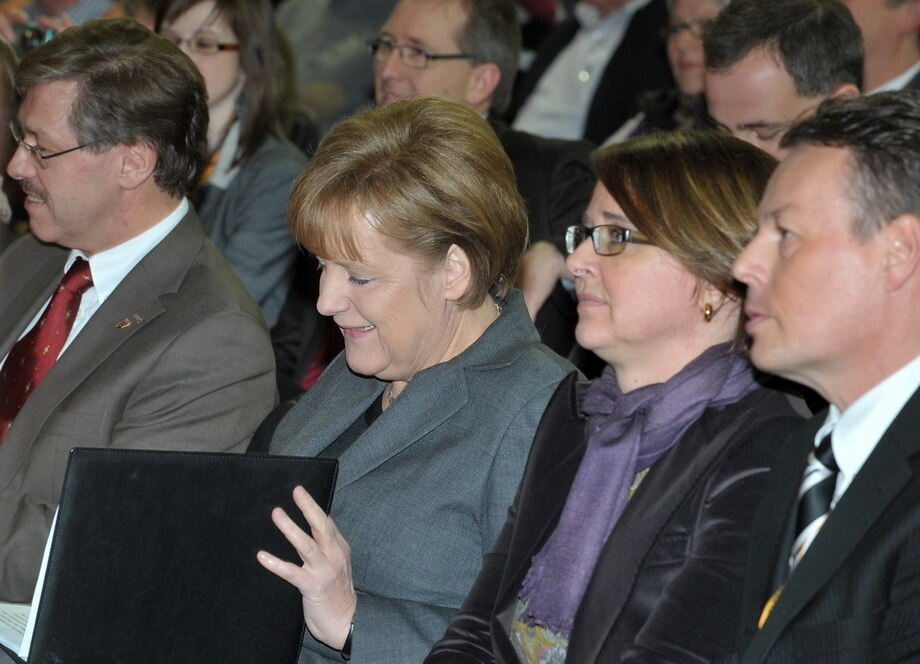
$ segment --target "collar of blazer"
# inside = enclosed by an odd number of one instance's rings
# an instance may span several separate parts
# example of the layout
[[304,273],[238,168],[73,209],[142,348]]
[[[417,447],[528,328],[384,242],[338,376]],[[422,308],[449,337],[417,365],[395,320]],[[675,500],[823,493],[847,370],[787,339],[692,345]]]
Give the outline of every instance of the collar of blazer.
[[[106,358],[164,310],[160,296],[176,292],[189,270],[205,239],[196,215],[191,211],[171,233],[142,259],[99,308],[54,366],[48,378],[40,384],[17,416],[17,423],[0,449],[0,487],[6,487],[50,415]],[[66,250],[34,242],[33,256],[48,258],[41,271],[53,290],[68,254]],[[24,298],[41,303],[50,291],[47,283],[40,284],[33,278],[29,283],[35,289],[30,292],[23,288],[18,293]],[[32,303],[15,326],[14,337],[19,334],[37,310]],[[127,319],[133,322],[128,326],[119,326],[120,322]]]
[[[717,429],[718,433],[710,439],[696,438],[698,444],[676,444],[656,463],[655,472],[648,474],[616,524],[603,548],[576,617],[567,657],[574,662],[595,662],[629,597],[643,563],[665,526],[687,495],[697,487],[700,479],[720,456],[739,429],[756,415],[753,406],[747,406],[742,410],[733,410],[732,420]],[[685,442],[693,440],[685,435]]]
[[[912,462],[920,453],[920,438],[916,433],[920,425],[920,389],[911,398],[883,436],[834,509],[806,555],[797,566],[764,626],[752,638],[743,658],[744,662],[759,662],[764,660],[779,637],[795,618],[832,578],[906,484],[916,477]],[[802,470],[800,462],[797,475],[787,468],[785,481],[797,490]],[[819,415],[815,420],[824,421]]]
[[[530,321],[521,294],[514,290],[503,302],[503,313],[483,334],[480,338],[458,356],[417,373],[404,391],[363,436],[342,455],[337,487],[341,489],[374,469],[425,436],[462,408],[470,399],[467,372],[493,371],[511,364],[525,347],[539,343],[539,336]],[[343,351],[328,368],[323,378],[296,403],[278,425],[271,446],[271,453],[312,456],[319,454],[365,412],[386,386],[386,382],[352,373],[347,367]]]
[[535,437],[516,501],[515,524],[501,585],[496,597],[497,613],[514,605],[518,592],[531,563],[532,558],[543,546],[556,527],[570,489],[586,449],[584,430],[586,421],[580,411],[581,393],[588,382],[579,382],[578,373],[572,372],[558,386],[545,411]]

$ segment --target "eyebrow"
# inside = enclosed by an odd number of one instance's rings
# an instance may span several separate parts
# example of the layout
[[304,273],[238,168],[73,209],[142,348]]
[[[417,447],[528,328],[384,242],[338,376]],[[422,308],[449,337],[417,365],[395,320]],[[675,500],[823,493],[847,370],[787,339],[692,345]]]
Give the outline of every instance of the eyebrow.
[[791,205],[787,203],[780,206],[761,216],[758,223],[763,220],[769,220],[775,223],[779,219],[788,211]]
[[[409,45],[415,46],[425,50],[430,50],[431,48],[427,43],[417,38],[410,36],[408,36],[405,43]],[[391,39],[395,42],[398,41],[394,34],[386,30],[381,30],[377,37],[387,37]]]
[[736,130],[780,130],[788,127],[788,123],[777,122],[755,121],[754,122],[744,123],[736,126]]
[[35,129],[25,124],[16,116],[13,121],[13,122],[18,128],[23,137],[28,133],[35,137],[37,142],[41,143],[45,137],[44,133],[40,130]]

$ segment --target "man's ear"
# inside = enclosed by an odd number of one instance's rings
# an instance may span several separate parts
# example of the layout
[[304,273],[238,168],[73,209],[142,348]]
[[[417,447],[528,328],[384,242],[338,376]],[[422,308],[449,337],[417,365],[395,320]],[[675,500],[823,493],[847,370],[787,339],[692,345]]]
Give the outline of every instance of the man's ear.
[[132,145],[120,146],[120,169],[118,179],[120,186],[126,190],[134,190],[153,176],[158,160],[158,155],[155,149],[147,143],[138,142]]
[[481,114],[485,113],[489,108],[493,94],[501,80],[501,71],[498,65],[494,63],[483,63],[474,66],[467,82],[466,102]]
[[456,302],[466,295],[472,280],[472,265],[466,252],[457,245],[452,244],[449,248],[445,257],[443,266],[445,299]]
[[883,243],[885,283],[887,291],[893,291],[899,289],[917,272],[920,264],[920,218],[911,214],[903,214],[886,224],[885,228],[878,232],[882,234],[881,240]]
[[860,96],[860,91],[858,87],[851,83],[843,83],[836,86],[829,96],[829,98],[851,98]]
[[902,18],[900,22],[901,28],[901,33],[915,39],[917,38],[917,34],[920,29],[920,0],[909,0],[900,5],[897,10],[901,12]]

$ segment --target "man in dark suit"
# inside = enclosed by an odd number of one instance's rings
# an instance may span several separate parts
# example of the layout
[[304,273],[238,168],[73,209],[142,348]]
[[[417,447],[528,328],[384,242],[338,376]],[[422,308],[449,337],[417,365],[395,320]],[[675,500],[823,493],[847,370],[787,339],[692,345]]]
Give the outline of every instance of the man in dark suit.
[[545,40],[531,65],[518,81],[509,114],[515,128],[548,136],[568,138],[584,138],[599,145],[639,111],[638,100],[643,91],[670,89],[674,84],[661,34],[668,26],[668,10],[665,0],[587,0],[576,5],[573,16],[559,25]]
[[59,497],[69,449],[75,446],[241,451],[276,397],[269,337],[256,305],[204,232],[184,196],[197,184],[205,159],[207,108],[203,80],[192,62],[173,45],[127,19],[109,19],[73,27],[23,59],[16,80],[22,103],[13,127],[18,146],[7,171],[24,189],[31,233],[0,254],[0,537],[0,600],[29,601],[38,571],[43,547]]
[[782,160],[784,153],[779,142],[790,127],[813,113],[822,100],[833,97],[858,95],[862,85],[863,49],[859,29],[846,7],[837,0],[734,0],[704,29],[705,75],[705,98],[711,118],[725,130]]
[[758,233],[734,264],[734,273],[748,288],[745,308],[753,362],[760,368],[813,388],[831,404],[798,439],[791,440],[768,482],[754,528],[752,555],[745,590],[744,628],[748,642],[737,662],[877,663],[917,661],[920,656],[920,354],[920,190],[915,183],[920,164],[920,92],[889,92],[825,103],[812,118],[790,130],[783,143],[792,150],[774,173],[761,204]]
[[865,47],[865,88],[869,94],[885,90],[920,89],[920,2],[916,0],[842,0],[849,9],[861,31]]
[[[520,33],[512,0],[403,0],[397,4],[372,44],[376,101],[380,105],[422,95],[435,95],[468,105],[484,116],[501,113],[507,106],[520,49]],[[518,188],[527,205],[530,247],[521,260],[516,283],[522,289],[527,306],[545,343],[561,355],[568,355],[574,346],[574,326],[578,319],[573,298],[558,282],[565,273],[563,250],[565,229],[580,222],[596,181],[589,165],[590,144],[583,141],[550,140],[513,130],[498,122],[491,123],[514,167]],[[314,316],[303,317],[301,307],[286,306],[273,333],[279,364],[279,382],[285,395],[303,381],[314,358],[323,354],[324,327],[315,323]]]

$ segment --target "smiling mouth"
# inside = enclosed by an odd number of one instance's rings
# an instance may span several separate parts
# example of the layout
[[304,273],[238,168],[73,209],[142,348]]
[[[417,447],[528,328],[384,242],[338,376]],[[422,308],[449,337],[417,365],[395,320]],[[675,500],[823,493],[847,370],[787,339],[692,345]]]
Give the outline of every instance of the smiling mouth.
[[43,193],[35,190],[28,186],[21,184],[21,188],[26,195],[26,201],[34,203],[44,203],[45,199]]
[[373,325],[347,327],[339,325],[339,328],[342,334],[345,339],[354,339],[358,338],[377,328]]

